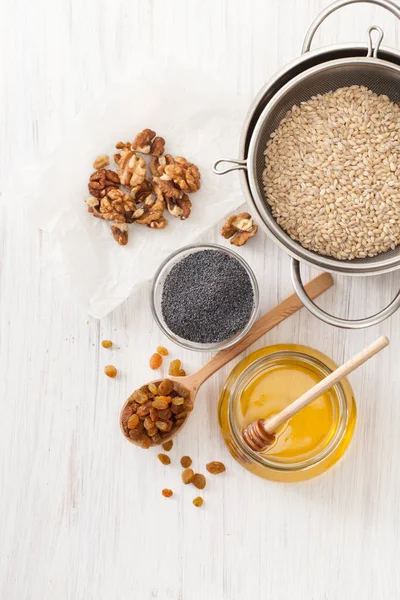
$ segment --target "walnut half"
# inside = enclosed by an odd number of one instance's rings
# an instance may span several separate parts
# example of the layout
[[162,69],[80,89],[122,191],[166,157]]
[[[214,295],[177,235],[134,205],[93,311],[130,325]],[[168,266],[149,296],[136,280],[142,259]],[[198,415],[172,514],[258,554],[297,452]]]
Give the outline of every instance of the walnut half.
[[230,243],[237,246],[242,246],[252,237],[256,234],[258,227],[254,222],[250,214],[248,213],[243,213],[231,216],[226,222],[221,229],[221,235],[227,239],[231,238]]
[[163,137],[156,136],[156,132],[149,129],[145,129],[137,135],[131,145],[132,150],[146,155],[150,154],[154,156],[160,156],[164,153],[165,141]]

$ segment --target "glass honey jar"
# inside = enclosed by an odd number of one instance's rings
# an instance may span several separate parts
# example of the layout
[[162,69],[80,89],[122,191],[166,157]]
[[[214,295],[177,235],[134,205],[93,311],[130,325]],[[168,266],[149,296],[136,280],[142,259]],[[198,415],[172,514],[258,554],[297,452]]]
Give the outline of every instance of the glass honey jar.
[[248,470],[267,479],[285,482],[296,482],[311,478],[326,471],[342,457],[351,440],[356,420],[356,405],[351,387],[346,378],[342,380],[294,416],[276,432],[276,441],[262,453],[253,452],[243,440],[241,433],[249,423],[260,418],[266,418],[278,412],[338,367],[332,360],[317,350],[302,345],[282,344],[266,347],[254,352],[240,362],[231,372],[222,390],[219,405],[219,422],[224,440],[232,456]]

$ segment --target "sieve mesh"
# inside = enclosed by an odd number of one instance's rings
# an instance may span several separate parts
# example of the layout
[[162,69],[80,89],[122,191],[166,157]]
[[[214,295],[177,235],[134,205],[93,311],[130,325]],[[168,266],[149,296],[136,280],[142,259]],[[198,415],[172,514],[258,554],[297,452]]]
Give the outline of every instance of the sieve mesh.
[[377,256],[347,261],[339,261],[304,249],[301,245],[290,238],[272,217],[270,207],[265,197],[262,176],[265,166],[264,150],[271,134],[275,131],[280,122],[293,105],[306,101],[316,94],[323,94],[345,86],[358,85],[366,86],[377,94],[385,94],[394,102],[400,103],[400,68],[382,60],[360,58],[333,61],[317,66],[299,75],[282,88],[266,107],[260,117],[254,129],[250,143],[248,161],[250,172],[250,186],[253,197],[264,219],[269,222],[275,235],[280,238],[281,242],[303,259],[310,261],[310,255],[314,257],[314,262],[337,271],[339,263],[350,270],[367,271],[377,271],[384,267],[400,265],[400,247]]

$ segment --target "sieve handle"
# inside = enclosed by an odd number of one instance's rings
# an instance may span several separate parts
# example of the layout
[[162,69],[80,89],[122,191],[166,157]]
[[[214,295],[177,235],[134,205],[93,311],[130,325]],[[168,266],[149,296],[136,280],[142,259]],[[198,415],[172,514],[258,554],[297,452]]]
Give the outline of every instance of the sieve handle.
[[302,48],[302,54],[310,51],[311,45],[316,31],[327,17],[337,10],[347,5],[356,4],[362,2],[376,5],[386,9],[389,11],[400,20],[400,8],[395,3],[390,0],[336,0],[335,2],[328,6],[322,11],[317,16],[311,24],[306,34]]
[[[237,170],[247,170],[247,160],[243,160],[226,158],[221,158],[214,163],[212,169],[213,173],[219,175],[223,175],[230,172]],[[221,163],[233,164],[234,166],[228,168],[222,169],[218,168]]]
[[315,316],[327,324],[346,329],[361,329],[375,325],[390,317],[394,312],[400,308],[400,290],[390,304],[381,311],[369,317],[356,320],[349,320],[334,316],[321,309],[309,297],[305,289],[301,279],[300,268],[300,264],[298,260],[291,258],[291,275],[292,281],[296,294],[307,309]]

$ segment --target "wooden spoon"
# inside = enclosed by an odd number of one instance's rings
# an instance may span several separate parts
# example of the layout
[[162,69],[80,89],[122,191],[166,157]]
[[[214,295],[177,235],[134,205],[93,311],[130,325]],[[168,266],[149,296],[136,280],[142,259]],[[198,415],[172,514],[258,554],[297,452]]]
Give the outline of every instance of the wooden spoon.
[[[180,383],[189,391],[191,400],[193,403],[201,385],[215,373],[266,333],[303,307],[303,305],[296,294],[292,294],[282,302],[255,322],[247,334],[235,344],[221,351],[195,373],[192,375],[181,377],[168,377],[171,381]],[[311,299],[317,298],[319,296],[333,285],[332,277],[327,273],[323,273],[307,283],[305,287],[308,294]],[[124,411],[128,405],[130,399],[128,399],[122,408],[120,416],[120,427],[127,440],[136,445],[141,445],[125,434],[124,427],[122,421]],[[160,443],[164,443],[175,436],[186,422],[187,418],[178,428],[172,428],[170,437],[164,437]],[[162,380],[159,378],[148,383],[153,383],[157,384]]]
[[251,449],[256,452],[260,452],[264,450],[275,441],[275,433],[278,428],[301,410],[328,390],[335,384],[379,352],[390,343],[386,336],[381,336],[371,344],[358,353],[323,379],[297,399],[288,405],[280,412],[266,419],[259,419],[251,423],[243,430],[242,435],[244,440]]

